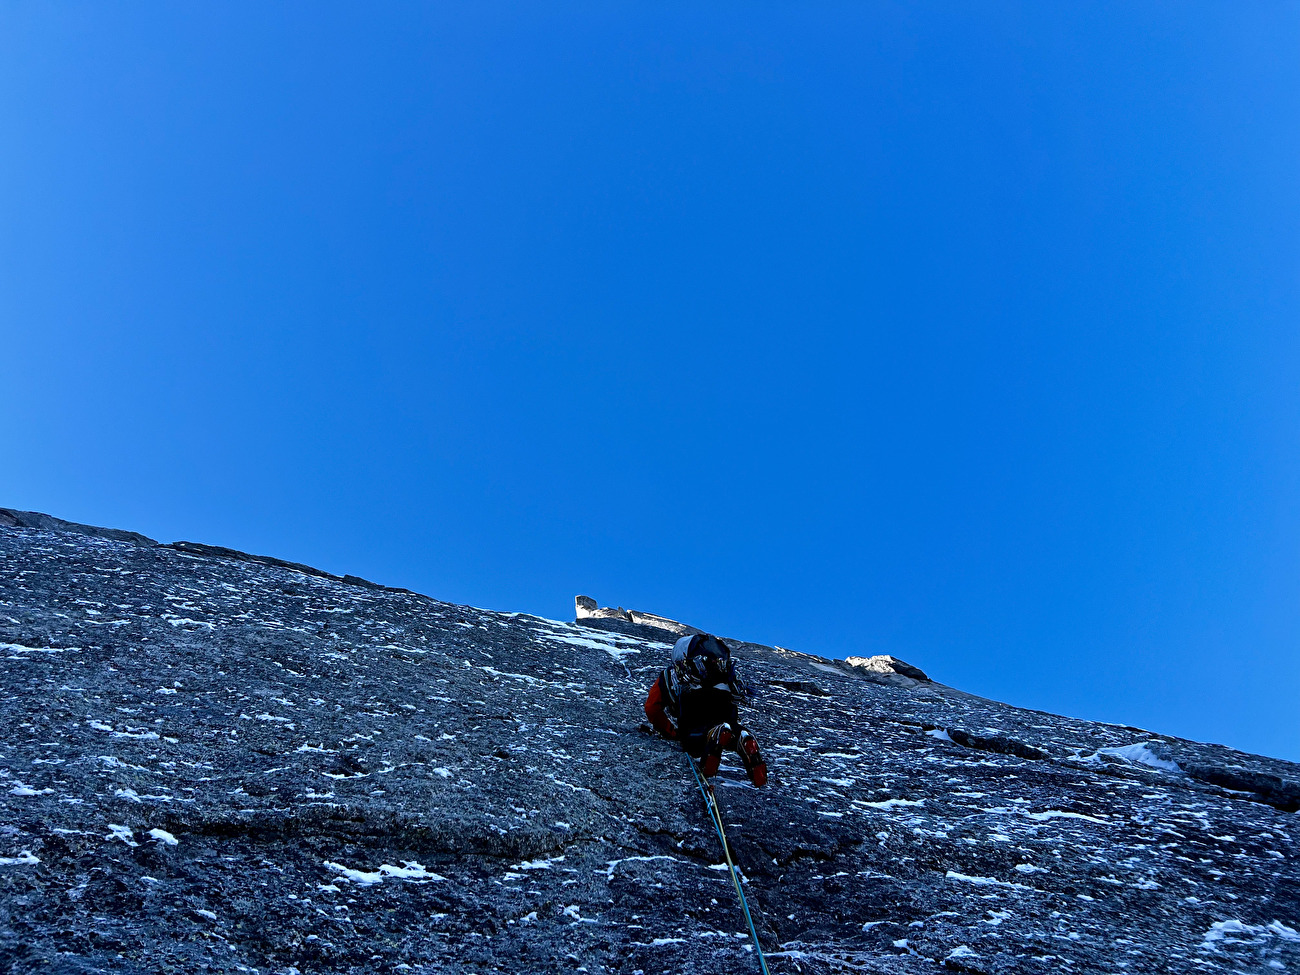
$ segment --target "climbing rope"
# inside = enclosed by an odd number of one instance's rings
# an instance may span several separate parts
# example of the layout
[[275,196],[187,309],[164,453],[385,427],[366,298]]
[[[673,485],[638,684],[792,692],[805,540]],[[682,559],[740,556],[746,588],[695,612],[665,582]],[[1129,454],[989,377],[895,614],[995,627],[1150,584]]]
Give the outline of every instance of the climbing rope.
[[686,758],[698,785],[716,830],[720,838],[727,866],[751,935],[763,975],[769,975],[765,958],[747,902],[732,859],[720,812],[712,786],[701,776],[692,757],[686,753]]

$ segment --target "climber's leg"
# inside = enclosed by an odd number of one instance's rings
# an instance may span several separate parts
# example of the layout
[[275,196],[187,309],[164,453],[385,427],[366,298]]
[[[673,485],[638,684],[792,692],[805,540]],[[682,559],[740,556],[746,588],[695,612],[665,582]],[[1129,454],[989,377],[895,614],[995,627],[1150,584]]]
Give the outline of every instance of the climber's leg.
[[733,744],[735,737],[735,732],[731,725],[725,723],[716,726],[708,732],[707,743],[702,762],[702,772],[705,777],[710,777],[717,774],[722,752]]

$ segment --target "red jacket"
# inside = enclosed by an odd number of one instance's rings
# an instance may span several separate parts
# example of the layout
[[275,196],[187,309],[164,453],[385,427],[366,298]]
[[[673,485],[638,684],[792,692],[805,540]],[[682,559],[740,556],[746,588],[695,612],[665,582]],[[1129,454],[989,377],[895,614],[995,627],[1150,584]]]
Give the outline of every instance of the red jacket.
[[667,699],[662,679],[657,679],[650,690],[644,705],[646,715],[660,734],[669,739],[676,739],[677,735],[675,727],[666,709]]

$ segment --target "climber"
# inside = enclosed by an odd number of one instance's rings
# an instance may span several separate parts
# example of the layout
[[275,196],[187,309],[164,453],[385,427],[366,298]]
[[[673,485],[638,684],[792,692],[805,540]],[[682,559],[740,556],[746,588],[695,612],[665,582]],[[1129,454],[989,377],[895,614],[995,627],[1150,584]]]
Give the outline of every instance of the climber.
[[680,638],[674,646],[671,665],[664,669],[650,690],[644,706],[645,712],[656,729],[666,738],[679,741],[686,752],[700,761],[703,774],[709,778],[717,773],[723,750],[730,748],[735,750],[754,785],[761,786],[767,781],[767,771],[754,736],[739,723],[737,701],[751,696],[748,687],[736,676],[729,647],[718,638],[707,634],[695,634]]

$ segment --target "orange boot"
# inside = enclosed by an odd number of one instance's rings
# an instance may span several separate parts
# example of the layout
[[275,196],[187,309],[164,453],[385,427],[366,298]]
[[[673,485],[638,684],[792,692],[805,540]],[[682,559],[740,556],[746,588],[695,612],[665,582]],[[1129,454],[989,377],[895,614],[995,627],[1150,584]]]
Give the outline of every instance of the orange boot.
[[733,730],[729,724],[721,724],[711,729],[706,738],[706,751],[701,763],[702,773],[706,778],[716,775],[719,767],[722,752],[733,744],[734,736]]
[[755,737],[747,730],[742,730],[736,743],[736,749],[753,784],[759,787],[763,786],[767,780],[767,771],[765,763],[762,758]]

